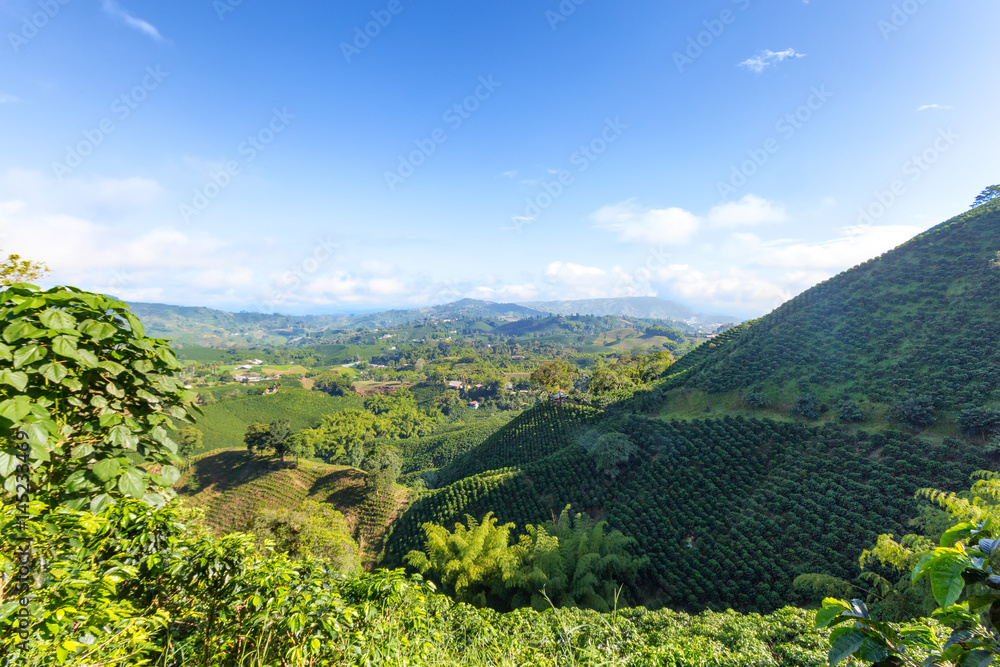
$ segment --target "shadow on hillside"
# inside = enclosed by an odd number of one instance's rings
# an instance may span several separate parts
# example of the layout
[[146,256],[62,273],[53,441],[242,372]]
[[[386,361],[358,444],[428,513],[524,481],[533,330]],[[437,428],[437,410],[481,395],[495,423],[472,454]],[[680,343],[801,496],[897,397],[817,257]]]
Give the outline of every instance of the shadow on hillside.
[[253,457],[249,452],[242,450],[225,450],[212,453],[194,462],[185,476],[190,475],[177,490],[183,495],[191,495],[211,485],[219,492],[224,492],[234,487],[251,482],[274,471],[287,468],[293,465],[290,461],[283,462],[276,460]]
[[350,469],[342,469],[327,474],[315,481],[308,493],[309,497],[320,496],[322,501],[338,507],[352,507],[364,502],[364,473],[358,470]]

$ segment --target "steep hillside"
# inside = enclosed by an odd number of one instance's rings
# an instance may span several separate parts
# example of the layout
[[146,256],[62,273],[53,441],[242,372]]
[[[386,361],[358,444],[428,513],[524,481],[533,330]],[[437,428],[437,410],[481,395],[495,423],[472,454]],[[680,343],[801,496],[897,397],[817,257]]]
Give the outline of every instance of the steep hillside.
[[246,450],[229,449],[212,451],[196,458],[175,485],[179,495],[185,498],[191,507],[204,507],[206,522],[219,534],[247,529],[254,516],[263,509],[296,508],[305,500],[328,503],[343,514],[362,550],[366,562],[370,564],[379,552],[386,529],[407,501],[409,491],[400,488],[393,498],[369,499],[364,492],[365,473],[354,468],[299,461],[297,465],[283,464],[275,460],[251,457]]
[[[913,494],[920,487],[963,488],[973,470],[989,465],[979,446],[953,439],[937,446],[897,432],[872,435],[833,426],[820,428],[769,420],[734,418],[669,423],[622,412],[544,405],[525,412],[468,454],[441,471],[442,482],[454,482],[417,500],[393,527],[387,542],[386,564],[397,565],[409,550],[423,547],[422,523],[429,521],[451,527],[468,513],[477,519],[494,510],[500,522],[540,523],[570,504],[608,522],[639,542],[636,551],[652,560],[634,598],[687,610],[713,609],[772,610],[795,599],[790,583],[798,573],[824,573],[850,580],[858,575],[857,557],[882,532],[902,532],[918,510]],[[597,459],[581,446],[589,431],[624,433],[635,446],[636,453],[620,468],[602,470]]]
[[877,404],[890,404],[910,394],[932,396],[936,406],[950,411],[1000,402],[1000,276],[1000,200],[943,223],[899,247],[812,288],[761,319],[735,329],[701,347],[675,367],[668,387],[701,390],[711,393],[760,391],[778,399],[809,392],[829,401],[845,395]]

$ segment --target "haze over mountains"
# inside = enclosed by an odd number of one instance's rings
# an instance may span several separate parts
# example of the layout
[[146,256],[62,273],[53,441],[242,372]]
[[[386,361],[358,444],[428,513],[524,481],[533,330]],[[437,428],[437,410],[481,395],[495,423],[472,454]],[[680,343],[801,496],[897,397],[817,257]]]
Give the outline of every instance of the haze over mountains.
[[149,303],[130,303],[131,307],[143,320],[150,331],[162,336],[180,335],[197,333],[221,335],[245,331],[250,326],[270,332],[278,330],[319,330],[333,328],[380,328],[398,326],[426,319],[440,319],[525,318],[575,314],[603,316],[607,315],[662,320],[674,323],[678,329],[689,332],[712,331],[720,325],[740,322],[738,318],[725,315],[708,315],[694,311],[680,304],[652,297],[625,297],[618,298],[526,303],[498,303],[467,298],[451,303],[416,309],[399,309],[359,315],[293,315],[250,313],[236,313],[208,308]]

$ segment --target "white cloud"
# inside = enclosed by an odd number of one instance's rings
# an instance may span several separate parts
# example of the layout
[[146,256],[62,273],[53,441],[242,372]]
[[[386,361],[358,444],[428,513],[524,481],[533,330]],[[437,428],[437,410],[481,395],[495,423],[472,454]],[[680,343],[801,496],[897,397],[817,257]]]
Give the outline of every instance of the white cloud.
[[767,49],[748,59],[738,65],[759,74],[766,68],[790,58],[801,58],[807,55],[796,52],[792,47],[783,51],[775,52]]
[[155,40],[160,42],[165,41],[156,28],[148,22],[133,16],[121,8],[118,4],[116,0],[103,0],[102,6],[105,13],[123,21],[127,25],[149,36]]
[[751,312],[757,313],[770,311],[814,283],[801,284],[802,276],[789,274],[776,280],[759,277],[756,272],[734,267],[717,271],[702,271],[687,265],[670,265],[659,269],[654,274],[651,280],[662,285],[669,294],[689,303],[698,304],[698,309],[719,311],[728,310],[739,314]]
[[633,296],[643,296],[651,293],[648,289],[644,290],[637,284],[634,277],[629,273],[616,266],[610,271],[604,269],[567,262],[555,261],[546,266],[544,278],[549,287],[549,296],[553,299],[573,299]]
[[716,227],[731,227],[754,226],[767,223],[778,223],[786,221],[786,213],[784,207],[752,194],[748,194],[738,201],[718,205],[712,208],[708,217],[709,223]]
[[15,95],[7,94],[0,94],[0,104],[9,104],[20,103],[23,101]]
[[838,238],[816,242],[786,241],[768,244],[757,243],[757,247],[753,247],[751,238],[744,238],[739,241],[745,252],[750,255],[749,265],[763,267],[827,269],[834,271],[845,270],[892,249],[923,231],[920,227],[898,225],[870,226],[860,225],[840,229]]
[[510,179],[514,179],[517,175],[517,170],[508,170],[510,171],[505,171],[501,173],[501,175]]
[[949,105],[930,104],[918,107],[917,111],[932,110],[949,110],[953,108],[953,107]]
[[697,216],[681,208],[647,209],[640,206],[634,198],[614,205],[601,208],[590,217],[596,223],[595,228],[617,233],[620,241],[631,242],[666,244],[683,244],[688,242],[700,227],[701,221]]
[[478,286],[466,295],[471,298],[504,303],[507,302],[530,301],[536,299],[539,295],[539,290],[534,284],[513,284],[496,287],[484,286]]

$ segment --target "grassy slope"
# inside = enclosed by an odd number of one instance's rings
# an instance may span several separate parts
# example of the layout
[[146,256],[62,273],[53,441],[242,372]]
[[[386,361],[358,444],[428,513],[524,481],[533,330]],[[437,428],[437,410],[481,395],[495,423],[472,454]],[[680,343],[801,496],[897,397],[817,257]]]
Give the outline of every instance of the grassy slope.
[[175,485],[179,493],[192,507],[205,507],[207,524],[220,533],[246,529],[257,513],[264,509],[295,508],[306,500],[328,503],[343,513],[362,549],[366,561],[371,564],[380,550],[385,530],[408,500],[409,491],[399,488],[393,498],[376,501],[366,499],[364,492],[365,473],[354,468],[299,461],[296,467],[281,464],[277,460],[251,458],[246,451],[229,449],[210,452],[197,457]]
[[[934,228],[894,250],[816,286],[758,321],[735,329],[697,349],[675,367],[668,386],[689,391],[672,394],[680,403],[691,398],[690,390],[707,392],[738,409],[739,392],[762,389],[777,403],[790,404],[798,394],[813,393],[832,405],[842,396],[850,396],[875,413],[876,421],[887,405],[911,393],[931,395],[950,418],[965,407],[1000,403],[1000,319],[1000,270],[994,262],[1000,249],[1000,200],[957,217]],[[667,415],[690,416],[691,410],[668,405]]]
[[203,407],[204,414],[197,419],[196,427],[204,432],[204,446],[206,450],[244,447],[243,436],[249,424],[256,421],[267,423],[280,419],[288,419],[295,431],[315,426],[326,415],[351,407],[361,407],[362,399],[357,396],[332,397],[322,392],[310,391],[292,386],[283,386],[277,394],[265,396],[246,396],[222,399],[217,403]]

